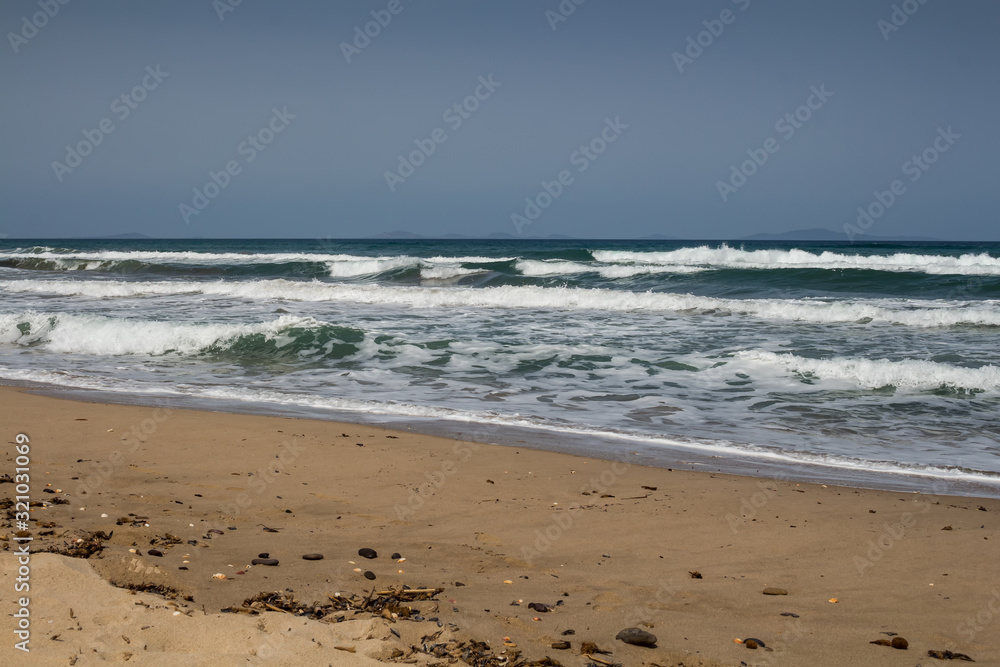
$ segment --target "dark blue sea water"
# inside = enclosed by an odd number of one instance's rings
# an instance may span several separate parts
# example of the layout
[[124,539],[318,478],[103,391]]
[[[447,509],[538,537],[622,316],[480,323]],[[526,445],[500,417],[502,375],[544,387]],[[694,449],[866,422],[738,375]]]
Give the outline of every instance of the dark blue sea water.
[[1000,485],[1000,244],[558,241],[170,240],[116,241],[0,240],[0,378],[147,397],[168,396],[208,407],[241,405],[342,419],[439,426],[491,440],[505,431],[528,443],[560,440],[583,452],[638,452],[659,465],[688,459],[734,471],[778,464],[841,480],[873,471],[902,480],[946,479]]

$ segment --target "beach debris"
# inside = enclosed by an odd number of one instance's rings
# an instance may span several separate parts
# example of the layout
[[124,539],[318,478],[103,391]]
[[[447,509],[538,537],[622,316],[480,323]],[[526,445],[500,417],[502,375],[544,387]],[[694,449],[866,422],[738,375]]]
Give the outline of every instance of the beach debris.
[[749,649],[766,648],[766,644],[761,639],[754,637],[750,637],[743,640],[743,644]]
[[63,543],[63,547],[54,545],[40,551],[50,553],[54,553],[75,558],[81,558],[86,559],[97,553],[101,552],[105,547],[103,542],[111,539],[113,531],[109,534],[102,531],[95,531],[83,538],[78,538],[71,540],[69,544]]
[[903,637],[895,636],[890,639],[879,639],[869,642],[871,644],[890,647],[901,650],[906,650],[908,647],[908,642]]
[[277,566],[279,563],[279,559],[267,558],[256,558],[251,560],[251,565]]
[[279,529],[269,527],[263,524],[256,524],[263,528],[264,532],[275,533],[281,532],[279,530]]
[[948,525],[944,527],[940,530],[947,531],[952,531],[953,529],[954,528],[950,525]]
[[766,587],[763,591],[763,595],[778,596],[788,595],[788,591],[786,589],[774,587]]
[[217,573],[213,575],[212,576],[213,579],[223,580],[227,578],[225,574],[221,573]]
[[645,490],[654,491],[658,490],[656,486],[642,485],[641,485],[641,488]]
[[568,641],[562,640],[560,641],[556,641],[551,644],[551,648],[558,650],[566,650],[571,648],[571,643]]
[[631,627],[622,630],[616,635],[616,639],[627,644],[651,648],[656,648],[657,637],[653,634],[636,627]]
[[258,558],[268,558],[270,557],[269,552],[263,552],[258,554]]
[[374,580],[376,579],[376,575],[371,571],[365,571],[363,575],[366,579],[370,580]]
[[301,557],[305,560],[312,561],[324,560],[322,559],[324,558],[323,554],[315,553],[309,553],[311,554],[306,554]]
[[367,559],[374,559],[378,557],[377,553],[374,549],[368,548],[362,548],[358,550],[358,555],[363,557]]
[[389,557],[394,560],[398,560],[402,558],[401,554],[397,552],[395,552]]
[[581,655],[607,654],[611,654],[613,652],[600,649],[595,643],[591,642],[583,642],[581,645]]
[[839,599],[837,598],[831,598],[827,601],[830,603],[834,603],[833,604],[839,603]]
[[125,517],[121,517],[116,520],[116,525],[124,525],[128,524],[132,527],[144,527],[147,522],[148,522],[149,518],[145,516],[141,516],[130,513]]
[[747,639],[743,643],[747,649],[756,649],[758,648],[758,644],[755,640],[751,639]]
[[511,580],[504,580],[503,583],[506,584],[513,584],[513,581]]
[[972,662],[976,661],[964,653],[959,653],[948,650],[943,651],[935,650],[928,650],[927,655],[932,658],[951,660],[958,660]]
[[532,602],[527,605],[528,608],[536,611],[542,613],[546,613],[551,611],[555,608],[544,603]]
[[149,549],[147,552],[148,555],[153,556],[159,557],[163,557],[163,552],[157,549]]
[[696,579],[702,579],[703,575],[698,571],[689,571],[689,574],[691,578]]
[[987,508],[982,505],[979,505],[977,509],[980,511],[987,511]]
[[783,612],[779,615],[783,616],[795,618],[799,618],[799,615],[795,613],[789,612]]
[[337,650],[343,651],[351,653],[355,653],[356,652],[356,648],[352,646],[339,646],[335,645],[333,648]]
[[207,534],[212,535],[210,534],[225,535],[224,531],[221,530],[216,528],[212,528],[207,531]]

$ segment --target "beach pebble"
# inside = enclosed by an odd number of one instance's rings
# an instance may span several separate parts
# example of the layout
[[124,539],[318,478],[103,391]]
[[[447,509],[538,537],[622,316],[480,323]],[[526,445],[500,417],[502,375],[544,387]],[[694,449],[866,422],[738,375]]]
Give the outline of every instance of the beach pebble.
[[768,587],[763,590],[763,595],[787,595],[788,591],[784,589],[780,588],[772,587]]
[[305,560],[316,561],[321,560],[324,558],[323,554],[315,553],[309,553],[311,554],[306,554],[301,557]]
[[891,643],[891,647],[897,649],[904,650],[908,649],[908,641],[902,637],[898,636],[892,638]]
[[621,631],[616,635],[616,639],[631,645],[649,647],[651,648],[656,646],[657,638],[655,635],[635,627],[631,627]]
[[402,558],[401,554],[397,552],[394,552],[390,557],[391,559],[396,560]]
[[549,605],[542,603],[533,602],[528,604],[528,608],[536,611],[542,613],[550,612],[554,608]]
[[159,557],[163,557],[163,552],[157,549],[149,549],[147,552],[148,555]]
[[263,552],[258,554],[258,558],[266,559],[270,557],[268,552]]
[[376,576],[373,572],[369,571],[365,571],[363,576],[367,579],[371,580],[375,580]]
[[251,560],[251,564],[254,565],[277,566],[279,563],[278,559],[268,558],[256,558]]
[[368,559],[374,559],[378,557],[377,553],[374,549],[368,548],[362,548],[358,550],[358,555]]

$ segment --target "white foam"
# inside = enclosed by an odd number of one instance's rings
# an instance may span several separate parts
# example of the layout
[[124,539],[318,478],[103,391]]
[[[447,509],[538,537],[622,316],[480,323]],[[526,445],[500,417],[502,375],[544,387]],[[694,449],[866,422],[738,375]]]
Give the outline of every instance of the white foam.
[[627,278],[639,275],[674,273],[692,273],[704,271],[705,268],[681,265],[671,266],[637,265],[613,265],[555,260],[518,260],[514,267],[523,275],[531,277],[544,277],[585,273],[596,273],[606,278],[613,279]]
[[652,264],[666,266],[698,266],[715,268],[760,269],[812,268],[819,269],[864,269],[895,272],[919,272],[931,274],[1000,275],[1000,259],[986,253],[955,256],[909,253],[897,253],[889,255],[865,255],[830,252],[814,253],[799,249],[743,250],[723,245],[717,248],[705,246],[692,247],[662,252],[643,252],[600,250],[590,251],[593,257],[600,262]]
[[[484,288],[357,285],[275,279],[248,281],[106,281],[20,280],[0,281],[0,292],[50,294],[104,298],[122,298],[198,294],[209,296],[269,301],[342,302],[396,305],[417,308],[494,308],[556,310],[590,310],[620,312],[675,312],[689,314],[738,314],[772,320],[823,323],[869,322],[920,327],[967,325],[1000,326],[1000,302],[990,300],[967,302],[962,301],[869,299],[836,301],[814,299],[726,299],[686,294],[536,286],[503,286]],[[442,267],[442,275],[458,275],[459,267]]]
[[0,344],[39,346],[50,352],[95,355],[161,355],[169,353],[193,354],[215,345],[222,345],[238,337],[251,334],[263,334],[270,339],[277,339],[283,331],[293,327],[309,327],[323,324],[311,318],[284,316],[268,322],[249,324],[180,323],[116,318],[94,315],[56,313],[28,312],[0,314]]
[[894,361],[885,359],[875,359],[836,357],[828,359],[811,359],[787,353],[778,353],[762,350],[743,350],[734,355],[737,359],[767,366],[776,366],[798,374],[811,375],[826,380],[845,380],[862,388],[873,389],[890,386],[902,389],[927,390],[944,387],[960,390],[996,391],[1000,387],[1000,367],[988,365],[977,368],[960,367],[938,362],[915,360]]
[[60,371],[16,369],[0,367],[0,379],[47,383],[59,386],[135,394],[194,397],[251,403],[308,407],[316,409],[414,418],[531,429],[584,437],[610,439],[657,448],[688,450],[704,454],[728,457],[734,456],[800,465],[804,463],[834,469],[844,469],[936,479],[958,480],[1000,485],[1000,475],[940,466],[869,460],[843,456],[767,448],[724,440],[682,439],[601,429],[589,426],[569,426],[517,415],[506,415],[491,411],[474,411],[396,402],[387,402],[298,394],[269,390],[218,386],[200,387],[177,384],[158,386],[110,377],[91,377]]

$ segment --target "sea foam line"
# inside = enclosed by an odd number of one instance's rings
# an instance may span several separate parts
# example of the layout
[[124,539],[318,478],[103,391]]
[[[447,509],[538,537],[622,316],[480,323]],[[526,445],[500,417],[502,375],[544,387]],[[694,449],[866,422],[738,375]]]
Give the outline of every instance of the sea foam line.
[[879,299],[848,301],[835,301],[812,299],[731,299],[685,294],[560,287],[522,286],[501,286],[484,288],[353,285],[314,281],[293,281],[282,279],[243,281],[155,281],[37,280],[0,280],[0,292],[108,298],[137,298],[177,295],[200,295],[258,301],[340,302],[425,308],[489,308],[564,311],[590,310],[620,312],[670,312],[697,315],[721,313],[743,315],[773,320],[815,323],[875,323],[922,327],[941,327],[961,325],[1000,326],[1000,303],[993,301],[893,300]]

